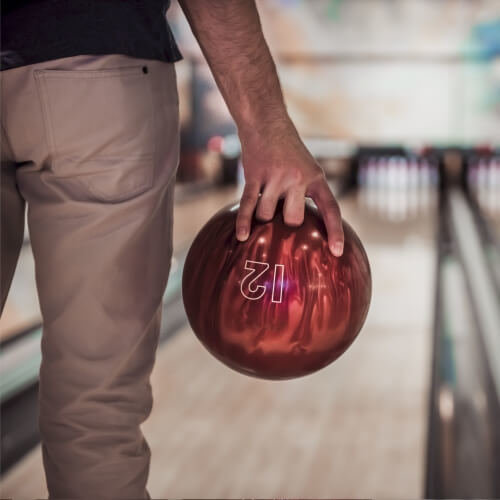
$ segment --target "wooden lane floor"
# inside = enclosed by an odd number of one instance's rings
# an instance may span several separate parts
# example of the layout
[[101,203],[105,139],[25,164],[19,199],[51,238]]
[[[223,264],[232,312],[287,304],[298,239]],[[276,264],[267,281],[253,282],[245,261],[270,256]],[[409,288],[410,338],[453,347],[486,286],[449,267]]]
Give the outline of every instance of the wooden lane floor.
[[0,318],[0,340],[4,340],[9,338],[20,332],[40,323],[40,312],[34,276],[35,270],[32,250],[29,244],[24,244],[21,251],[13,280],[3,312]]
[[[342,202],[343,215],[352,224],[365,244],[371,262],[373,277],[373,298],[366,324],[357,340],[339,360],[318,373],[296,381],[270,382],[247,378],[224,367],[207,353],[187,327],[160,347],[152,379],[155,402],[151,418],[142,426],[153,450],[149,488],[152,498],[333,498],[371,497],[402,498],[422,497],[424,480],[435,270],[435,224],[430,215],[398,223],[390,222],[363,208],[354,196]],[[46,495],[38,447],[3,479],[2,497],[33,498]]]

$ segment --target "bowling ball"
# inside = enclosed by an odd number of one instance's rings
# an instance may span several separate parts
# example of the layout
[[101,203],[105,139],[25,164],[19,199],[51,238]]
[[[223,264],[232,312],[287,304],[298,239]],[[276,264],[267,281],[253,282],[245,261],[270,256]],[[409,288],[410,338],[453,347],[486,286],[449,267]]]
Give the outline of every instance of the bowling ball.
[[226,207],[214,215],[198,233],[188,252],[184,266],[182,289],[186,313],[194,333],[210,353],[227,366],[244,374],[266,379],[288,379],[306,375],[321,369],[339,357],[356,338],[366,318],[371,298],[371,274],[368,259],[361,242],[349,224],[343,220],[345,239],[343,255],[339,258],[332,255],[328,247],[325,226],[315,205],[307,199],[304,222],[300,227],[288,227],[283,220],[283,201],[279,202],[274,218],[266,223],[253,218],[251,234],[246,242],[236,240],[235,227],[238,204]]

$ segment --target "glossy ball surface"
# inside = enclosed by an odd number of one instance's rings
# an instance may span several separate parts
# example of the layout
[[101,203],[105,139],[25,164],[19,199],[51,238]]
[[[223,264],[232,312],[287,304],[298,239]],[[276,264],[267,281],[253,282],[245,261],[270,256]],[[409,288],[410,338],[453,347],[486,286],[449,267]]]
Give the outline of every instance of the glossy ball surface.
[[234,234],[238,204],[226,207],[214,215],[197,235],[188,252],[183,271],[183,298],[186,312],[193,331],[208,351],[227,366],[244,374],[266,379],[288,379],[307,375],[324,367],[339,357],[356,338],[366,318],[371,298],[371,274],[368,259],[360,240],[351,227],[343,220],[345,238],[344,253],[340,258],[334,257],[328,249],[325,226],[315,206],[307,201],[304,222],[298,229],[285,225],[282,214],[283,203],[279,202],[274,219],[268,222],[253,220],[251,233],[247,242],[239,242]]

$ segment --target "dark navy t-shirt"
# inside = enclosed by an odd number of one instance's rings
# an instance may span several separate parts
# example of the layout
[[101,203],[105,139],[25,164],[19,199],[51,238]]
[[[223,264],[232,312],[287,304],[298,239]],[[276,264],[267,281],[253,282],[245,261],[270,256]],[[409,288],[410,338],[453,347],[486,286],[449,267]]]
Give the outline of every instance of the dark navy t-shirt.
[[0,66],[2,70],[55,59],[79,55],[91,55],[122,54],[142,58],[174,62],[182,58],[165,17],[171,0],[3,0],[1,6],[1,31]]

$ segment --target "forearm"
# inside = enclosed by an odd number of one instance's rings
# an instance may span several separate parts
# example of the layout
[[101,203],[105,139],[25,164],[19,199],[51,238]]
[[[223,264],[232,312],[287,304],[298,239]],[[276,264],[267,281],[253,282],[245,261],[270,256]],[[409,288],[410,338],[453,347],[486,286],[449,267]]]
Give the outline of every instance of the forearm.
[[287,113],[275,66],[262,32],[255,0],[178,0],[208,62],[220,90],[237,125],[242,147],[242,162],[245,173],[245,187],[241,200],[236,223],[236,235],[241,242],[249,237],[254,211],[261,220],[269,220],[273,217],[279,197],[284,197],[283,218],[288,225],[300,225],[304,217],[305,196],[312,196],[322,214],[328,233],[328,244],[333,254],[340,257],[343,246],[343,233],[339,207],[328,186],[323,171],[305,147]]
[[257,9],[254,0],[178,0],[207,60],[218,86],[241,133],[250,132],[257,129],[278,128],[282,125],[287,128],[291,125],[285,106],[276,68],[263,35]]

